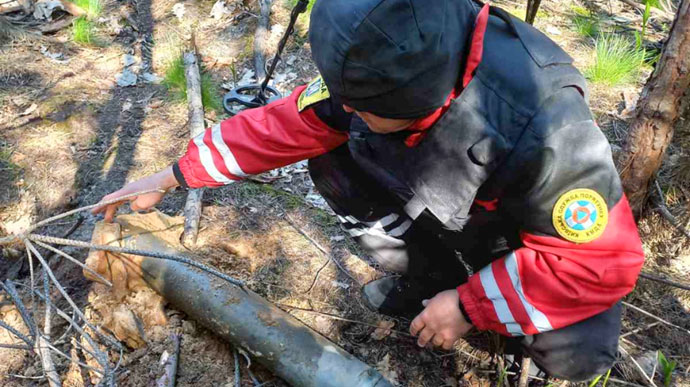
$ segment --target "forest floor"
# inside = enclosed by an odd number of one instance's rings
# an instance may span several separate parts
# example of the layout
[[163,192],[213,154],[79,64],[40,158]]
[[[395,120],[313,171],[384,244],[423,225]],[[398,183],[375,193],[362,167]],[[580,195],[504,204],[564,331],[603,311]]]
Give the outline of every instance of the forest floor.
[[[210,16],[214,1],[142,0],[106,0],[97,27],[97,38],[91,46],[73,43],[69,28],[47,36],[15,33],[0,36],[0,235],[16,232],[48,216],[93,203],[126,183],[167,167],[183,154],[188,140],[187,105],[159,82],[146,83],[143,78],[153,74],[162,79],[166,68],[194,34],[204,70],[211,78],[216,99],[229,88],[250,80],[253,63],[253,40],[259,11],[257,1],[227,1],[227,13],[216,19]],[[248,281],[250,288],[381,372],[391,381],[401,386],[478,386],[503,385],[493,334],[474,331],[451,352],[418,348],[407,332],[409,322],[387,318],[368,311],[361,301],[361,285],[386,273],[366,263],[368,259],[345,232],[315,191],[303,162],[266,174],[257,179],[206,191],[197,252],[225,273]],[[625,301],[684,329],[675,328],[625,306],[621,347],[630,355],[619,358],[608,385],[649,385],[631,358],[651,375],[658,351],[677,363],[671,385],[690,385],[690,292],[642,279]],[[182,313],[167,306],[163,325],[145,324],[145,345],[124,355],[118,382],[123,386],[148,386],[163,373],[159,362],[164,353],[172,353],[171,333],[183,335],[177,386],[235,386],[233,348]],[[534,24],[573,55],[576,65],[583,70],[594,61],[593,42],[576,32],[574,8],[586,5],[602,15],[603,22],[621,27],[621,33],[632,33],[641,23],[641,14],[621,1],[583,2],[546,0]],[[690,240],[650,206],[638,226],[647,256],[644,271],[682,283],[690,277]],[[627,114],[651,70],[647,68],[628,84],[613,87],[591,84],[591,106],[601,129],[618,150],[627,132]],[[679,129],[658,180],[668,207],[683,228],[688,226],[690,189],[689,131]],[[303,15],[277,69],[276,86],[285,94],[316,76],[307,39],[308,18]],[[106,319],[100,297],[76,265],[54,258],[52,266],[59,280],[97,325]],[[0,349],[0,386],[47,385],[36,357],[20,350]],[[22,252],[5,249],[0,260],[0,278],[26,284],[29,268]],[[273,1],[268,47],[275,47],[289,21],[290,4],[285,0]],[[654,17],[647,38],[650,47],[660,47],[671,21]],[[169,215],[181,215],[186,193],[172,192],[157,209]],[[91,385],[90,375],[68,376],[70,361],[56,358],[56,368],[69,385]],[[98,218],[87,213],[71,238],[89,240]],[[5,299],[0,297],[0,320],[14,326],[20,325],[15,308]],[[251,365],[256,377],[267,386],[287,385],[258,364]],[[78,221],[74,216],[40,232],[60,237]],[[126,69],[139,76],[136,85],[122,87],[115,80]],[[524,16],[524,4],[506,0],[492,3]],[[221,109],[205,112],[208,126],[228,117]],[[327,260],[314,241],[343,266],[343,271],[331,263],[316,275]],[[241,385],[253,386],[243,361]],[[0,328],[0,343],[15,343],[14,338]],[[87,252],[67,248],[76,258],[85,259]],[[656,385],[664,385],[660,369],[654,369]],[[68,341],[58,346],[67,354],[72,349]],[[392,327],[392,331],[382,333],[376,326]],[[56,332],[67,327],[56,322]]]

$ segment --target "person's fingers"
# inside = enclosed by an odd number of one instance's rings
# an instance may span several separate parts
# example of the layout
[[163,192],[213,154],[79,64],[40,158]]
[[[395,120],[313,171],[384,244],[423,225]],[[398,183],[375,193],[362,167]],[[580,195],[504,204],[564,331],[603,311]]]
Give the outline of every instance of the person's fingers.
[[418,346],[423,348],[424,347],[430,342],[433,337],[435,332],[429,328],[427,327],[420,332],[419,337],[417,342]]
[[441,347],[444,343],[445,342],[443,338],[440,334],[435,334],[433,337],[432,342],[435,347]]
[[135,201],[130,202],[130,207],[133,212],[135,212],[139,211],[143,209],[142,206],[139,205],[138,200],[133,200]]
[[412,322],[410,326],[410,331],[411,335],[416,336],[420,330],[424,328],[425,325],[421,317],[421,315],[418,315]]
[[116,203],[114,204],[109,205],[105,208],[105,212],[104,219],[107,222],[112,222],[112,220],[116,211],[120,204]]

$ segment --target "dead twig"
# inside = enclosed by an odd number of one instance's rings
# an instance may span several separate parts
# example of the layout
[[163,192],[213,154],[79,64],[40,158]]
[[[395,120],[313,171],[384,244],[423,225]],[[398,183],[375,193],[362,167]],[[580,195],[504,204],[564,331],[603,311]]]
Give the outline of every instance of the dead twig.
[[[44,326],[43,335],[39,336],[36,345],[36,351],[40,357],[44,373],[48,380],[50,387],[61,387],[62,383],[60,377],[57,372],[48,346],[48,341],[50,340],[52,328],[52,311],[50,303],[46,303],[45,307]],[[50,284],[45,268],[43,272],[44,293],[46,297],[50,297]]]
[[531,358],[527,356],[522,357],[521,366],[519,381],[518,386],[521,387],[528,387],[529,370],[531,366]]
[[642,278],[661,283],[681,289],[690,291],[690,286],[671,281],[667,279],[660,277],[647,273],[642,272],[638,275]]
[[[193,50],[184,54],[184,64],[187,87],[188,112],[190,136],[194,138],[205,132],[204,111],[202,100],[201,79],[197,57]],[[180,240],[183,246],[190,248],[196,244],[201,216],[203,189],[191,189],[188,193],[184,209],[184,230]]]
[[355,283],[359,284],[359,282],[336,260],[331,256],[326,249],[325,249],[317,242],[312,238],[303,230],[298,226],[296,224],[292,218],[286,213],[286,219],[289,224],[297,231],[309,241],[320,251],[331,261],[348,277]]
[[662,323],[658,321],[653,323],[652,323],[644,327],[641,327],[621,335],[619,339],[623,339],[629,336],[643,331],[649,329],[653,327],[661,324]]
[[663,324],[667,325],[682,331],[686,333],[690,334],[690,330],[684,328],[669,322],[655,315],[625,301],[622,301],[622,304],[643,314],[647,316],[655,319]]
[[690,239],[690,233],[680,224],[669,210],[667,206],[660,186],[658,181],[659,180],[655,181],[656,191],[658,196],[657,207],[655,208],[659,214],[673,226],[683,234],[686,238]]
[[649,376],[635,359],[632,355],[630,355],[623,347],[619,347],[623,355],[630,359],[635,365],[639,371],[651,385],[651,386],[656,387],[656,385],[651,377]]

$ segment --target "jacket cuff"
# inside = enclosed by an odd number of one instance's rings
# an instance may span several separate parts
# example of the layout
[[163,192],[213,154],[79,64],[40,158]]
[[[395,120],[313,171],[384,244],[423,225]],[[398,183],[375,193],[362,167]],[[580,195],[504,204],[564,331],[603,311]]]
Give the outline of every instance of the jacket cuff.
[[178,162],[175,162],[172,167],[174,176],[176,179],[179,185],[186,190],[190,188],[185,179],[183,174],[180,169],[179,164]]
[[472,292],[471,290],[470,283],[468,282],[457,287],[457,291],[460,299],[461,310],[467,319],[468,316],[470,323],[480,330],[485,330],[489,329],[487,320],[483,314],[480,308],[479,302]]

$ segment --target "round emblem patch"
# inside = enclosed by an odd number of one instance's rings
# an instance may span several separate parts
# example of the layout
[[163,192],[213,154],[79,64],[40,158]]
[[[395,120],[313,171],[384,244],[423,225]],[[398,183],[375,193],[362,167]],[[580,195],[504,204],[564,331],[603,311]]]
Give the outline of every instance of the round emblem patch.
[[576,189],[567,192],[559,198],[554,207],[552,217],[554,227],[560,236],[569,241],[579,243],[585,243],[594,240],[600,236],[604,231],[608,222],[608,209],[605,200],[596,191],[589,189]]

